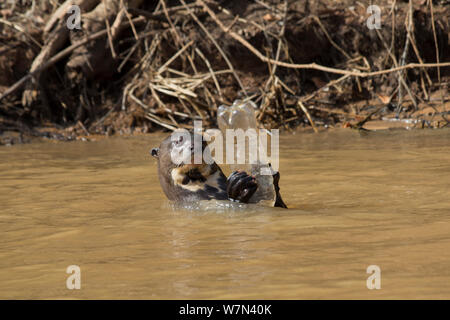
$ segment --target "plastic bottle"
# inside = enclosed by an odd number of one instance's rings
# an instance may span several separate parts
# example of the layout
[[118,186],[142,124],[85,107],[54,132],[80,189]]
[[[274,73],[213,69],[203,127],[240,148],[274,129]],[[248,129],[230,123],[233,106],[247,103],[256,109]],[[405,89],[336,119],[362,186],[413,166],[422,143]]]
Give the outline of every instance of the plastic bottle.
[[[219,127],[222,132],[224,139],[226,139],[226,130],[230,129],[234,130],[241,129],[245,131],[249,129],[254,129],[259,138],[259,131],[264,129],[258,129],[255,113],[256,105],[253,101],[244,102],[240,100],[235,100],[231,106],[220,105],[217,114],[217,120]],[[258,158],[255,164],[249,164],[249,149],[247,139],[246,140],[246,146],[243,157],[245,160],[245,164],[229,164],[231,171],[242,170],[256,177],[258,188],[254,195],[250,199],[250,203],[262,202],[260,201],[267,202],[271,205],[275,202],[276,194],[274,188],[272,175],[274,172],[267,162],[265,163]],[[258,143],[258,155],[262,152],[259,148],[264,148],[263,152],[267,153],[266,147],[259,144],[259,139],[257,139]],[[238,147],[237,154],[241,151]]]

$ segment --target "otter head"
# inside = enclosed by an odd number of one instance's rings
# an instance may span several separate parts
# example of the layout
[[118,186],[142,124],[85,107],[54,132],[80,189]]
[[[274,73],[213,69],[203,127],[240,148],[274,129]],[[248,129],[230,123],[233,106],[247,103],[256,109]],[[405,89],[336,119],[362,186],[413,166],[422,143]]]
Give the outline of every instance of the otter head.
[[201,134],[193,133],[186,130],[180,130],[174,132],[168,137],[161,142],[159,148],[153,148],[150,153],[153,157],[157,158],[159,180],[165,194],[171,200],[177,200],[186,197],[186,192],[196,192],[204,189],[204,183],[211,174],[215,173],[218,169],[209,152],[209,149]]

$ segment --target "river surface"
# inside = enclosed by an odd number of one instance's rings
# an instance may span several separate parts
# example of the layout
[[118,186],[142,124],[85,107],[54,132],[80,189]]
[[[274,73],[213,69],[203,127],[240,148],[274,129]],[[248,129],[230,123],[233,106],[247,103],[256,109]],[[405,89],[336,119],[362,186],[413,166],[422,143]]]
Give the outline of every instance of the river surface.
[[[159,145],[163,135],[108,139],[91,142],[42,142],[0,148],[0,298],[17,299],[101,299],[105,298],[146,299],[313,299],[450,298],[450,130],[378,132],[363,136],[350,130],[316,134],[299,133],[280,137],[281,192],[289,210],[252,205],[242,209],[209,206],[201,210],[173,208],[167,201],[159,185],[155,162],[148,153],[150,148]],[[81,290],[68,290],[66,268],[75,264],[81,269]],[[380,267],[381,289],[368,290],[367,285],[367,268],[372,265]]]

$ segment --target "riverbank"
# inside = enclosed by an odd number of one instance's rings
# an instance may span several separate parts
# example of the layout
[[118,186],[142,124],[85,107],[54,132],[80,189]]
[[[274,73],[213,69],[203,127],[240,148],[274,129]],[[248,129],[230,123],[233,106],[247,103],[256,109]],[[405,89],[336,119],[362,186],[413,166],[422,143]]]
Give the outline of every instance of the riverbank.
[[[39,133],[31,135],[15,131],[5,131],[0,133],[0,146],[10,146],[19,144],[39,142],[47,140],[62,141],[75,141],[92,142],[99,141],[113,137],[122,137],[126,138],[133,137],[151,137],[158,133],[162,135],[168,135],[171,131],[161,131],[146,133],[138,129],[129,128],[129,130],[122,131],[112,135],[102,134],[71,134],[66,131],[73,132],[71,129],[57,130],[50,127],[37,129]],[[447,127],[444,122],[437,120],[425,120],[419,121],[415,119],[406,119],[384,118],[380,120],[374,120],[367,122],[360,128],[357,127],[349,122],[332,127],[319,127],[315,132],[311,127],[305,126],[298,127],[289,131],[289,135],[305,134],[332,133],[340,133],[344,131],[353,130],[357,131],[362,135],[366,135],[371,132],[388,131],[415,131],[426,130],[443,129]],[[432,116],[427,116],[427,118],[432,118]],[[281,133],[287,133],[282,130]]]
[[75,0],[81,9],[81,29],[68,30],[67,23],[71,15],[65,11],[62,2],[41,1],[33,6],[31,2],[0,4],[0,144],[10,144],[32,141],[33,136],[62,140],[88,139],[93,136],[130,135],[192,127],[192,120],[201,119],[206,127],[216,127],[216,111],[221,104],[229,105],[236,99],[252,99],[258,105],[257,118],[262,126],[289,132],[300,130],[322,131],[332,128],[377,129],[397,127],[414,128],[441,128],[449,125],[450,113],[450,44],[449,7],[447,1],[377,1],[381,20],[378,28],[368,28],[376,22],[368,9],[371,1],[327,0],[298,2],[270,1],[163,1],[157,2],[129,1],[107,0]]

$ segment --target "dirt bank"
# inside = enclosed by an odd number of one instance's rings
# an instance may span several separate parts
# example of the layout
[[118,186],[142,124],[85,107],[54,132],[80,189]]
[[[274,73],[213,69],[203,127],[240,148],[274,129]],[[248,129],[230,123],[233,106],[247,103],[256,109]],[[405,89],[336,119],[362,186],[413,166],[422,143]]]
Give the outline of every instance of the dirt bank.
[[[20,1],[15,5],[1,3],[0,9],[0,135],[9,137],[3,143],[27,141],[28,136],[44,136],[60,139],[75,139],[80,136],[143,133],[191,126],[193,119],[202,119],[205,127],[214,126],[217,107],[239,98],[250,98],[258,104],[258,119],[265,127],[292,130],[305,127],[314,130],[333,127],[369,128],[372,121],[387,123],[407,123],[410,128],[441,128],[449,125],[450,34],[448,1],[376,1],[380,10],[380,29],[369,29],[366,21],[376,22],[367,11],[370,1],[220,1],[118,1],[75,0],[71,1]],[[82,12],[80,29],[69,30],[67,23],[74,13],[67,11],[71,4],[78,4]],[[17,83],[31,72],[33,76]],[[393,73],[391,68],[401,68]]]

